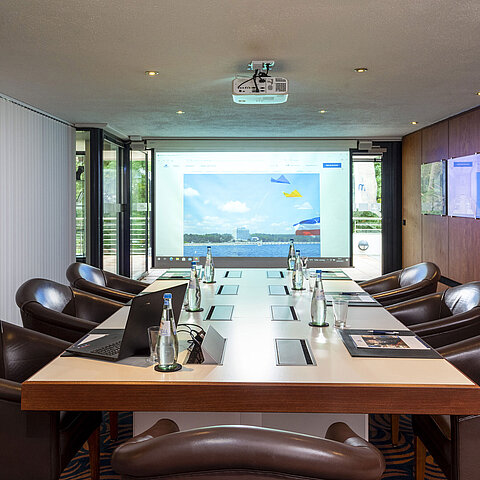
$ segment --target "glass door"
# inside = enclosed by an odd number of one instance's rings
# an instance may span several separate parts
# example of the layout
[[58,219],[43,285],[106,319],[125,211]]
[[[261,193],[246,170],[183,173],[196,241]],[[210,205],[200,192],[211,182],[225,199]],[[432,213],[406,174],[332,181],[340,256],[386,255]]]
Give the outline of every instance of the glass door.
[[130,191],[130,269],[131,278],[137,278],[148,270],[150,264],[149,259],[151,257],[149,237],[151,204],[150,199],[150,168],[151,162],[150,155],[151,151],[138,151],[132,150],[130,157],[130,174],[131,178]]
[[103,225],[102,243],[103,247],[103,269],[107,270],[114,273],[118,273],[119,269],[119,259],[120,231],[119,224],[120,202],[120,163],[121,147],[105,139],[103,145],[103,217],[102,221]]
[[366,279],[381,275],[382,269],[382,205],[381,201],[382,195],[381,191],[382,187],[381,177],[382,167],[382,155],[369,155],[353,154],[352,185],[353,191],[352,220],[353,266],[362,274],[361,278]]

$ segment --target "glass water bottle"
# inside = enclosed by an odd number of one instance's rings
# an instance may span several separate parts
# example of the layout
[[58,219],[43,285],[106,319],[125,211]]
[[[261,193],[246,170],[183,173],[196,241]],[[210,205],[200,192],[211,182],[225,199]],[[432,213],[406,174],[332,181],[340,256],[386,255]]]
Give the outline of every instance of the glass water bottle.
[[190,312],[197,312],[202,310],[200,306],[201,304],[201,297],[200,284],[199,280],[196,266],[196,262],[192,262],[189,282],[187,292],[187,296],[188,304],[185,309]]
[[287,260],[287,270],[293,271],[294,270],[295,258],[295,253],[294,240],[290,238],[290,243],[288,255]]
[[296,254],[293,273],[292,274],[292,290],[303,290],[304,276],[303,266],[303,262],[300,256],[300,250],[296,250]]
[[157,343],[156,351],[158,362],[157,370],[164,371],[170,371],[178,368],[177,360],[178,354],[178,343],[175,320],[172,305],[172,293],[164,293],[164,304]]
[[311,321],[310,325],[315,326],[327,326],[326,319],[326,303],[322,279],[321,278],[322,270],[316,270],[316,275],[315,284],[312,296],[311,307]]
[[204,282],[205,283],[214,283],[214,265],[213,258],[211,250],[211,246],[207,246],[207,251],[205,263]]

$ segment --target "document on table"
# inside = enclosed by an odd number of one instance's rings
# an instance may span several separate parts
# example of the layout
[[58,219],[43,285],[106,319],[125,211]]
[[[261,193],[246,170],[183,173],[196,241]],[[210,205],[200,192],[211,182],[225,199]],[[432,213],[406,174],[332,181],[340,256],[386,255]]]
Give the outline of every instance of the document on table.
[[342,296],[348,299],[349,305],[354,306],[379,306],[380,304],[372,297],[368,293],[364,292],[330,292],[325,295],[327,305],[332,305],[333,297],[338,296]]
[[404,349],[425,350],[429,348],[416,337],[414,336],[390,335],[375,335],[351,335],[352,340],[358,348],[371,348],[394,349]]

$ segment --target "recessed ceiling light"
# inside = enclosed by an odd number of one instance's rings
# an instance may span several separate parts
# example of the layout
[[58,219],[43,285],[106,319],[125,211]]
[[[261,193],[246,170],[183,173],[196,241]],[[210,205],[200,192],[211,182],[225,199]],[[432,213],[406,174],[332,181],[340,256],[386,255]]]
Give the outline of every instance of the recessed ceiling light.
[[176,113],[180,115],[186,113],[184,111],[180,110],[176,112]]
[[368,71],[368,68],[364,67],[360,67],[353,69],[356,71],[354,72],[360,73],[364,73]]
[[480,96],[480,91],[479,91],[475,93],[477,94],[476,95]]
[[328,112],[326,111],[328,110],[323,109],[322,109],[317,112],[323,114]]
[[417,125],[419,123],[416,121],[411,121],[410,123],[413,125]]
[[153,77],[154,76],[160,75],[158,71],[145,71],[145,75]]

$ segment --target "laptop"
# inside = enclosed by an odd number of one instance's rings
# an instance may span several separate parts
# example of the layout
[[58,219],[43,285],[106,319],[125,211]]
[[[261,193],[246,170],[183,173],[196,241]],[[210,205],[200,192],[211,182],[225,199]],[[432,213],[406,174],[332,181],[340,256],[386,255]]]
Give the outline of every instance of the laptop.
[[133,356],[150,356],[150,350],[147,327],[159,325],[163,308],[163,295],[171,292],[175,322],[178,323],[185,295],[187,283],[167,288],[154,292],[137,295],[132,301],[126,324],[124,329],[106,329],[96,328],[80,339],[68,348],[67,352],[82,356],[110,361],[116,361]]

